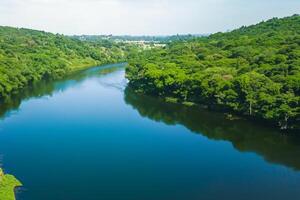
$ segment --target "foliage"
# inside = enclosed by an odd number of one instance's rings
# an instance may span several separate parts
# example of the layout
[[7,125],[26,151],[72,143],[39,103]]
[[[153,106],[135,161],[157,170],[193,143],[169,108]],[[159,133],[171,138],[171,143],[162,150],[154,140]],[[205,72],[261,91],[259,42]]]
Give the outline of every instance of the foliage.
[[4,175],[4,174],[1,168],[0,169],[0,199],[3,200],[15,200],[14,190],[16,187],[20,187],[22,185],[14,176],[10,175]]
[[100,41],[94,42],[86,42],[61,35],[26,29],[20,29],[0,26],[0,99],[4,98],[10,94],[15,92],[27,85],[40,80],[43,78],[59,78],[66,74],[83,68],[107,63],[111,63],[123,61],[125,57],[125,48],[108,41],[104,42]]
[[234,111],[258,119],[263,119],[277,124],[283,129],[289,128],[294,129],[299,128],[300,122],[300,15],[296,15],[280,19],[276,18],[247,27],[242,27],[229,33],[218,33],[205,37],[193,39],[186,42],[176,41],[171,43],[164,48],[150,50],[137,54],[130,59],[130,64],[126,71],[126,75],[130,82],[130,86],[140,92],[170,98],[176,98],[180,102],[194,102],[200,104],[205,104],[212,108]]

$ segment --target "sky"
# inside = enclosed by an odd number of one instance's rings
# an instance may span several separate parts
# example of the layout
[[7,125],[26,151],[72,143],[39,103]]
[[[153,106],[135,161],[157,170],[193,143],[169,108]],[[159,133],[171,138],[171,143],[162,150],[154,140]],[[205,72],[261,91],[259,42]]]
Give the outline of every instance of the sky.
[[186,34],[204,34],[231,30],[241,26],[253,24],[275,17],[282,17],[300,13],[300,0],[0,0],[0,25],[5,26],[22,27],[69,35],[93,34],[96,35],[102,34],[125,35],[163,35]]

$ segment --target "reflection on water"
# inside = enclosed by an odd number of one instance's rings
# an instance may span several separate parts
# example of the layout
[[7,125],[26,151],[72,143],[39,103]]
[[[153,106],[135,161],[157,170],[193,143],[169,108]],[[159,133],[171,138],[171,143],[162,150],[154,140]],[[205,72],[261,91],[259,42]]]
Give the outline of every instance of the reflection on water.
[[[230,141],[235,148],[240,151],[247,151],[254,152],[264,157],[265,160],[274,163],[282,164],[296,170],[300,170],[300,136],[296,134],[284,134],[274,129],[243,120],[227,120],[222,113],[211,112],[195,106],[190,107],[172,103],[168,103],[156,98],[151,97],[136,93],[128,88],[125,89],[126,83],[121,82],[119,85],[113,82],[112,84],[106,80],[100,83],[107,87],[113,87],[119,90],[125,90],[125,101],[135,109],[138,110],[139,114],[152,120],[163,122],[170,125],[181,124],[197,134],[201,134],[211,139],[218,140],[223,140]],[[124,68],[125,63],[116,64],[97,67],[75,73],[65,78],[58,81],[44,80],[34,84],[23,90],[17,95],[12,96],[0,104],[0,117],[4,118],[18,110],[22,101],[33,98],[39,98],[53,95],[53,93],[62,92],[71,87],[91,77],[105,75]]]
[[236,120],[232,121],[225,118],[223,114],[208,111],[195,106],[191,107],[165,102],[159,99],[135,93],[128,88],[125,91],[125,102],[130,105],[139,112],[141,116],[146,117],[152,120],[163,122],[170,125],[181,124],[197,134],[201,134],[213,140],[223,140],[230,141],[235,148],[240,151],[247,151],[254,152],[264,157],[265,160],[270,162],[284,165],[292,168],[296,170],[300,170],[300,139],[299,135],[293,134],[283,134],[273,129],[264,127],[244,120]]
[[[124,64],[97,67],[74,74],[61,81],[46,81],[36,84],[2,104],[0,126],[0,152],[3,156],[3,166],[7,172],[16,175],[22,182],[24,186],[17,200],[91,200],[100,199],[157,200],[208,199],[212,200],[227,199],[239,200],[294,199],[299,198],[300,174],[299,154],[300,143],[296,135],[283,135],[271,129],[262,127],[245,121],[227,121],[222,114],[209,112],[196,107],[189,107],[163,102],[158,99],[136,94],[127,89],[124,68]],[[242,151],[251,151],[256,153],[239,153]],[[224,140],[229,142],[217,142],[213,140]],[[276,166],[270,162],[282,164]],[[262,157],[269,162],[265,162]]]
[[52,96],[53,93],[62,92],[71,87],[72,87],[78,83],[82,82],[87,79],[95,76],[96,77],[103,76],[107,74],[111,73],[125,67],[126,63],[120,63],[118,64],[113,64],[91,68],[87,70],[79,71],[68,76],[62,79],[56,81],[50,80],[43,80],[33,84],[25,88],[18,93],[6,99],[0,103],[0,118],[4,118],[8,116],[18,110],[22,101],[27,100],[33,98],[40,98],[46,96]]

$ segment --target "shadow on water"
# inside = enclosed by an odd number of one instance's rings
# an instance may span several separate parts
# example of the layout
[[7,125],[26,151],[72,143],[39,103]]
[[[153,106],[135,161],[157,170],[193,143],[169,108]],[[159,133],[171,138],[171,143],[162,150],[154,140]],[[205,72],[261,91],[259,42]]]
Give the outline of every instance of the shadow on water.
[[[227,120],[223,114],[212,112],[206,110],[195,106],[191,107],[165,102],[159,99],[135,93],[127,88],[125,91],[125,102],[137,110],[142,117],[146,117],[152,120],[163,122],[170,125],[180,124],[184,126],[195,133],[203,135],[210,139],[217,140],[223,140],[231,142],[236,149],[243,152],[254,152],[264,157],[265,160],[272,163],[276,163],[287,166],[295,170],[300,171],[300,134],[283,134],[276,130],[244,120]],[[29,87],[24,89],[17,94],[0,103],[0,119],[8,116],[20,107],[22,101],[34,98],[40,98],[46,96],[51,96],[57,92],[61,92],[82,82],[89,78],[101,76],[124,68],[126,64],[122,63],[91,68],[76,73],[57,81],[45,80],[34,84]]]
[[40,98],[46,96],[51,96],[56,93],[64,91],[69,88],[75,86],[73,85],[79,84],[85,80],[92,77],[105,75],[124,68],[127,63],[120,63],[116,64],[113,64],[95,67],[89,69],[76,72],[62,79],[56,81],[50,80],[43,80],[33,84],[19,91],[18,94],[13,95],[0,102],[0,120],[10,115],[14,111],[18,110],[22,102],[22,101],[34,98]]
[[283,134],[276,130],[258,125],[245,120],[227,120],[224,114],[211,112],[195,106],[190,107],[172,103],[165,102],[159,99],[135,93],[128,88],[125,91],[125,102],[130,105],[139,112],[140,115],[156,121],[163,122],[170,125],[181,124],[193,132],[199,134],[203,135],[210,139],[217,140],[223,140],[231,142],[236,149],[242,152],[254,152],[259,155],[263,156],[264,159],[269,162],[284,165],[298,171],[300,170],[300,136],[297,134]]

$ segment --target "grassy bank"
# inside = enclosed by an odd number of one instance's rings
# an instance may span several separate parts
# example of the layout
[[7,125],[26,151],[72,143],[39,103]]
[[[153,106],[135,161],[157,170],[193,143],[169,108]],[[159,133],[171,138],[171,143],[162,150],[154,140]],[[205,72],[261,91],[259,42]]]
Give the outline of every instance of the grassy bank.
[[0,167],[0,199],[3,200],[15,200],[15,195],[14,191],[16,187],[18,187],[22,186],[21,182],[17,180],[14,176],[6,174],[5,175],[1,168]]

